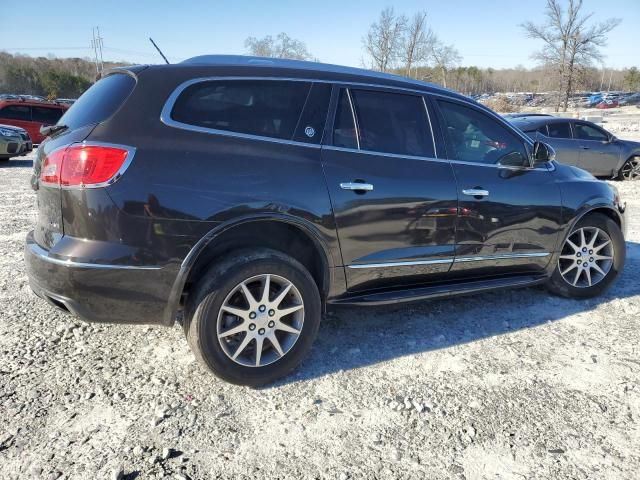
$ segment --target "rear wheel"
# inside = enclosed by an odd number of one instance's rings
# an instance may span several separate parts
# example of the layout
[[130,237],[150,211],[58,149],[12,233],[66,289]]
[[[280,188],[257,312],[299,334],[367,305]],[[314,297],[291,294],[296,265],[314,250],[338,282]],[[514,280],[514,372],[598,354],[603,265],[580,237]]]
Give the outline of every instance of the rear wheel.
[[640,179],[640,157],[634,156],[626,161],[621,168],[618,175],[618,180],[636,180]]
[[321,314],[320,298],[316,284],[307,270],[298,262],[292,258],[276,251],[264,249],[254,252],[239,253],[210,269],[197,286],[188,305],[185,323],[185,332],[191,348],[200,361],[219,377],[232,383],[253,386],[269,383],[287,374],[298,365],[309,352],[318,330]]
[[548,284],[548,288],[551,292],[565,297],[586,298],[596,296],[604,292],[613,282],[624,266],[626,252],[624,239],[621,231],[617,224],[610,218],[604,215],[596,213],[589,215],[577,223],[573,230],[565,240],[553,274]]

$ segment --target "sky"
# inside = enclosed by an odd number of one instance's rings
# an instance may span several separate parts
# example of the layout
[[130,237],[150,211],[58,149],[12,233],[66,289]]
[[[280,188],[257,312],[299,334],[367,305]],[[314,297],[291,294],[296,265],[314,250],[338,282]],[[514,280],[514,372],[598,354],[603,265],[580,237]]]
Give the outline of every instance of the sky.
[[[249,36],[260,37],[286,32],[290,36],[305,42],[310,53],[323,62],[362,67],[365,56],[361,39],[384,7],[393,6],[396,12],[410,16],[418,10],[427,10],[429,24],[443,42],[454,45],[462,55],[462,65],[498,68],[506,68],[521,65],[530,68],[536,65],[530,56],[541,44],[525,37],[519,25],[526,20],[543,21],[544,0],[490,0],[482,2],[475,0],[424,1],[412,0],[370,0],[366,1],[326,0],[316,2],[284,0],[184,1],[158,1],[142,0],[90,2],[62,0],[50,1],[30,0],[29,9],[39,14],[29,16],[28,21],[3,22],[0,32],[0,50],[33,56],[88,57],[92,55],[91,44],[92,27],[99,27],[104,46],[104,59],[137,63],[161,63],[161,59],[148,40],[151,35],[172,63],[203,54],[245,54],[244,40]],[[640,0],[584,0],[584,12],[594,12],[594,18],[618,17],[623,21],[609,36],[608,46],[604,50],[606,68],[640,67]],[[0,0],[0,7],[14,3],[9,0]]]

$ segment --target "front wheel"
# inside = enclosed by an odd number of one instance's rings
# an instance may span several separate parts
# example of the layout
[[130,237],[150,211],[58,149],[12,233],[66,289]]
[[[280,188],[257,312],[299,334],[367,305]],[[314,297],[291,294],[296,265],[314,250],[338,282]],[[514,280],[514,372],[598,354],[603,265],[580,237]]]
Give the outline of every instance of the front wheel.
[[634,156],[626,161],[621,168],[618,174],[618,180],[625,180],[629,181],[636,180],[640,179],[640,157]]
[[547,286],[552,293],[570,298],[590,298],[601,294],[608,289],[623,268],[625,261],[626,251],[624,238],[618,225],[610,218],[602,214],[595,213],[588,215],[579,221],[565,240],[553,274]]
[[191,348],[200,361],[219,377],[229,382],[242,385],[257,386],[269,383],[287,374],[298,365],[309,352],[318,330],[321,316],[321,302],[317,286],[308,271],[296,260],[277,251],[263,249],[252,252],[240,252],[220,264],[213,266],[198,284],[187,305],[185,332]]

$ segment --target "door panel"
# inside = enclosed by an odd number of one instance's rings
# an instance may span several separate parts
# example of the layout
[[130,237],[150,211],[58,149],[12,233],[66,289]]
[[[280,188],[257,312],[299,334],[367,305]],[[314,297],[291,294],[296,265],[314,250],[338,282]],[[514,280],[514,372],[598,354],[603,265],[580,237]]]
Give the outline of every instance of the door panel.
[[608,133],[592,125],[580,122],[574,123],[574,134],[580,147],[580,167],[597,176],[609,176],[613,174],[618,164],[619,158],[621,153],[619,145],[614,142],[610,142]]
[[[458,222],[457,235],[456,260],[451,272],[460,272],[466,275],[483,276],[508,273],[537,272],[544,270],[550,259],[560,231],[561,217],[561,203],[560,192],[551,173],[545,169],[513,169],[453,162],[454,171],[459,183],[460,214]],[[488,196],[478,197],[467,195],[462,191],[478,187],[488,192]]]
[[[454,250],[457,203],[456,185],[451,166],[448,162],[397,157],[324,147],[322,154],[325,174],[334,211],[349,291],[438,280],[449,271]],[[339,184],[354,181],[365,182],[373,186],[373,190],[367,192],[342,189]]]

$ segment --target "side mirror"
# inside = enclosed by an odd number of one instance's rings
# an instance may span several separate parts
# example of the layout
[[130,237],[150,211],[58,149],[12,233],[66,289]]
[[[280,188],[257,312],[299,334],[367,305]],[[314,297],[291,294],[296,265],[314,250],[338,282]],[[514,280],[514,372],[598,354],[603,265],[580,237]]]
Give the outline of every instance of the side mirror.
[[535,141],[533,147],[533,151],[532,155],[533,165],[545,163],[551,161],[555,159],[555,152],[552,147],[543,142]]

